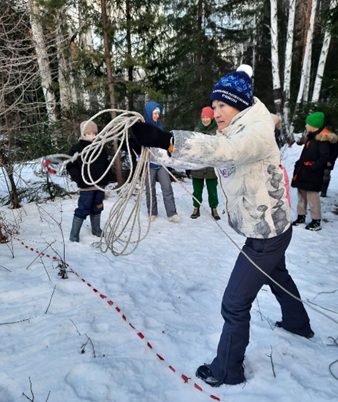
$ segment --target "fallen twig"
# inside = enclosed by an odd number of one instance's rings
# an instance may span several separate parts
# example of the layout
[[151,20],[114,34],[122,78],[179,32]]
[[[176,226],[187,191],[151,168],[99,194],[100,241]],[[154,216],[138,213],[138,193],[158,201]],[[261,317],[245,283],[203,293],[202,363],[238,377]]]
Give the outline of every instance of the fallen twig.
[[47,313],[51,303],[54,293],[55,293],[56,285],[55,285],[51,296],[50,299],[49,303],[45,312],[45,315]]
[[27,319],[17,320],[19,321],[10,322],[0,323],[0,325],[5,325],[14,324],[26,321],[28,321],[34,318],[35,317],[31,317]]
[[[29,376],[30,387],[31,397],[28,397],[23,391],[22,395],[26,397],[29,401],[33,402],[35,401],[35,397],[33,391],[32,383],[30,378]],[[49,391],[46,399],[45,402],[47,402],[51,393],[51,391]]]
[[75,326],[76,330],[81,337],[81,334],[78,329],[75,323],[70,319],[70,320],[73,324]]
[[269,355],[266,354],[266,356],[270,358],[271,364],[273,375],[276,379],[276,374],[274,369],[274,365],[272,357],[272,351],[273,353],[272,346],[270,346],[271,350],[271,354]]
[[87,339],[86,343],[81,346],[81,354],[84,354],[85,352],[85,348],[89,341],[91,343],[93,351],[93,356],[95,359],[96,355],[95,350],[92,340],[86,335],[88,334],[85,334],[87,338]]

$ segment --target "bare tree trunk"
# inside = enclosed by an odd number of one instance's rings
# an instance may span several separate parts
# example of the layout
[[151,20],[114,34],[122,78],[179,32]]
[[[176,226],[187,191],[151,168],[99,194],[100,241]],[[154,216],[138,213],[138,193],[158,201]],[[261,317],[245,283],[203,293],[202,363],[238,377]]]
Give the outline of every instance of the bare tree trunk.
[[294,117],[295,117],[303,99],[304,95],[305,82],[307,78],[308,70],[309,58],[311,53],[310,49],[312,48],[312,44],[315,18],[317,5],[317,0],[312,0],[312,4],[311,11],[309,27],[307,34],[306,46],[304,55],[302,68],[300,85],[295,110]]
[[283,125],[286,135],[289,141],[293,139],[290,132],[290,97],[291,77],[293,50],[294,27],[296,7],[296,0],[290,0],[289,7],[289,12],[287,33],[286,44],[285,57],[284,74],[283,97]]
[[312,45],[309,50],[308,58],[307,71],[305,75],[304,92],[303,96],[303,100],[306,102],[308,102],[309,98],[310,84],[311,76],[312,58]]
[[196,31],[198,46],[197,44],[196,63],[196,85],[200,85],[201,79],[201,70],[202,50],[202,26],[203,8],[203,4],[202,0],[198,0],[197,23],[197,33]]
[[62,8],[59,13],[58,17],[56,35],[56,42],[58,62],[58,77],[60,94],[61,112],[66,114],[70,111],[71,107],[71,91],[68,80],[69,75],[68,64],[64,52],[64,42],[62,28],[62,20],[66,12],[66,8]]
[[[128,82],[131,83],[133,82],[133,73],[134,67],[132,61],[132,53],[131,32],[131,26],[132,22],[131,15],[131,7],[130,0],[126,0],[126,12],[127,26],[126,39],[127,49],[128,71]],[[134,110],[134,96],[133,91],[131,91],[129,86],[128,91],[128,104],[129,110]]]
[[282,108],[282,95],[280,77],[279,66],[278,43],[278,21],[277,4],[277,0],[270,0],[270,18],[271,26],[270,30],[271,36],[271,56],[272,68],[273,90],[273,96],[276,109],[277,115],[281,116]]
[[[13,163],[9,159],[9,155],[12,155],[12,127],[9,121],[7,114],[6,100],[5,96],[5,92],[4,90],[0,100],[0,110],[2,111],[1,116],[5,123],[4,126],[6,133],[7,134],[2,136],[6,139],[7,145],[5,147],[3,142],[0,143],[0,165],[5,171],[8,177],[11,187],[8,189],[9,193],[11,188],[12,192],[11,195],[10,200],[14,209],[20,208],[21,207],[18,194],[16,185],[13,174]],[[1,73],[1,87],[3,91],[5,87],[4,77]],[[1,65],[3,64],[1,60]]]
[[46,107],[48,115],[49,120],[53,122],[57,121],[56,108],[56,103],[55,94],[52,85],[52,77],[49,62],[48,55],[45,44],[44,39],[43,29],[37,18],[39,14],[39,7],[35,4],[35,0],[29,0],[30,8],[30,17],[32,30],[40,73],[43,92],[45,97]]
[[[108,24],[107,17],[106,0],[101,0],[102,21],[103,25],[103,32],[105,52],[105,58],[107,70],[108,83],[110,100],[111,105],[111,109],[116,109],[115,103],[114,82],[112,70],[111,56],[109,40],[108,35]],[[122,167],[120,154],[118,154],[118,145],[116,140],[114,140],[114,150],[116,157],[115,162],[115,166],[118,185],[120,188],[123,184]],[[112,116],[113,120],[116,116],[116,111],[112,111]]]
[[[8,177],[8,178],[12,192],[11,191],[10,201],[12,205],[13,209],[21,208],[19,197],[17,191],[16,183],[15,182],[13,172],[13,167],[7,159],[3,151],[3,149],[0,149],[0,164],[5,170]],[[7,135],[10,137],[11,134]]]
[[[325,66],[328,53],[330,45],[331,37],[331,35],[328,29],[326,29],[325,32],[323,43],[319,60],[317,70],[314,87],[313,89],[313,93],[311,102],[314,103],[318,102],[320,94],[322,82],[322,78],[324,74]],[[331,0],[330,5],[330,10],[334,9],[338,5],[338,1],[336,0]]]
[[68,65],[69,77],[71,93],[71,101],[74,105],[75,104],[78,102],[78,97],[75,83],[73,65],[73,54],[72,49],[73,45],[71,42],[70,47],[70,55],[68,61]]
[[[82,70],[78,78],[80,85],[82,88],[80,92],[77,88],[77,97],[81,100],[84,105],[86,109],[90,109],[92,104],[97,104],[99,103],[97,95],[89,92],[86,88],[87,88],[86,77],[86,73]],[[87,53],[90,54],[93,52],[94,48],[92,30],[92,22],[88,20],[86,32],[80,34],[79,47]],[[82,9],[79,5],[78,10],[79,25],[84,23],[84,18],[82,14]],[[72,51],[73,60],[76,60],[77,53],[77,49]],[[87,7],[88,0],[84,0],[84,7]]]
[[[253,71],[255,71],[256,65],[256,56],[257,44],[257,40],[256,31],[257,33],[256,24],[257,18],[255,12],[253,19],[254,17],[254,26],[252,42],[252,67]],[[252,81],[253,83],[253,89],[254,87],[254,77]]]

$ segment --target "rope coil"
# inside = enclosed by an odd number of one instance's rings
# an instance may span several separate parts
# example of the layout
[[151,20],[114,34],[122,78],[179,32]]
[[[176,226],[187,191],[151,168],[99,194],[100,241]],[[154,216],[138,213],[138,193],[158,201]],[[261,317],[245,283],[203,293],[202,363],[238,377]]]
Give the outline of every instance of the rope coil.
[[[134,173],[131,167],[129,175],[125,182],[121,187],[114,189],[118,195],[117,200],[111,210],[103,229],[104,241],[102,236],[99,245],[101,251],[105,253],[109,250],[116,256],[121,255],[129,255],[136,249],[138,245],[147,235],[150,229],[150,216],[146,225],[142,224],[140,211],[142,195],[144,191],[145,183],[147,176],[150,190],[150,199],[152,200],[150,181],[150,153],[149,149],[142,147],[141,153],[138,157],[138,161]],[[50,155],[44,158],[55,161],[61,160],[60,165],[61,171],[64,170],[66,165],[75,161],[80,157],[82,161],[81,173],[83,181],[90,186],[94,186],[98,189],[104,191],[108,191],[97,185],[113,166],[124,144],[126,144],[127,154],[130,161],[133,150],[130,146],[128,132],[135,122],[140,121],[144,122],[143,116],[138,113],[115,109],[107,109],[99,112],[86,122],[95,120],[100,114],[111,112],[119,113],[95,137],[93,141],[84,148],[81,153],[76,153],[72,156],[64,154]],[[117,150],[105,171],[97,180],[93,179],[90,169],[90,165],[96,161],[105,145],[113,141],[118,141],[119,143]],[[134,205],[130,208],[132,198],[137,194]],[[151,200],[150,211],[152,208],[152,202]]]

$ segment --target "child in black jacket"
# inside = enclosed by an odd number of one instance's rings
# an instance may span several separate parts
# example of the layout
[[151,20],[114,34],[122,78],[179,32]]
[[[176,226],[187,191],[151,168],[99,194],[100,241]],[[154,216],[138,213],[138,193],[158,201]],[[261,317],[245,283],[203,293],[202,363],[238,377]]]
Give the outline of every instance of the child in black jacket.
[[335,134],[324,128],[324,121],[325,115],[321,112],[316,112],[307,116],[306,123],[307,139],[299,159],[295,165],[291,186],[298,189],[297,219],[293,222],[293,226],[298,226],[304,224],[308,205],[309,204],[312,221],[306,225],[305,229],[313,231],[318,231],[322,229],[321,224],[321,207],[319,195],[323,184],[324,171],[330,158],[330,148],[332,144],[337,143],[338,138]]
[[[92,228],[92,234],[101,238],[102,231],[100,227],[100,218],[103,208],[104,192],[93,185],[89,185],[83,180],[82,173],[82,168],[83,162],[80,155],[75,161],[68,164],[67,168],[72,180],[76,182],[80,190],[80,194],[78,202],[78,208],[75,208],[72,226],[70,234],[70,241],[75,242],[79,242],[79,234],[84,220],[89,214]],[[84,168],[83,174],[87,182],[97,181],[100,177],[102,179],[96,184],[103,189],[112,179],[112,175],[111,171],[104,175],[109,165],[108,156],[106,151],[103,147],[98,157],[94,157],[92,162],[88,166]],[[83,121],[80,126],[81,137],[78,142],[70,149],[69,153],[72,157],[76,153],[80,153],[89,145],[93,142],[98,130],[97,125],[91,121]],[[98,152],[94,150],[90,152]],[[90,174],[88,174],[88,169]]]

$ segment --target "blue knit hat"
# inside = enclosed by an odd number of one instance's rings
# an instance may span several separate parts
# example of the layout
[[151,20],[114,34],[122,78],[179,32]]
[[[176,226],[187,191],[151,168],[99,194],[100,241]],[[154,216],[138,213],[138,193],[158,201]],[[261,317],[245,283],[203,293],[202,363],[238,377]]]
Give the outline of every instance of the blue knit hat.
[[253,73],[251,66],[243,64],[234,72],[229,73],[222,78],[215,86],[210,97],[210,105],[214,99],[215,100],[221,101],[241,111],[253,105],[253,93],[251,77]]

